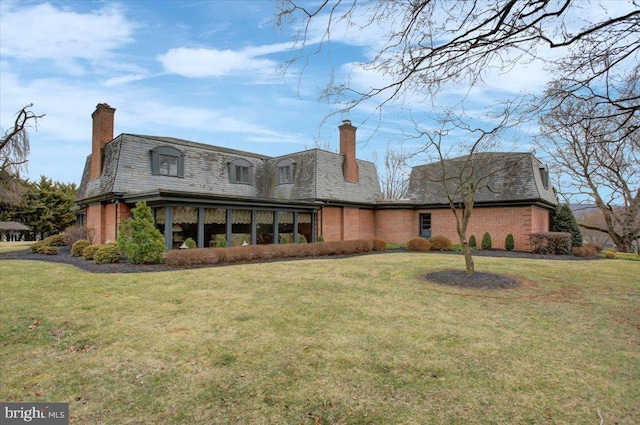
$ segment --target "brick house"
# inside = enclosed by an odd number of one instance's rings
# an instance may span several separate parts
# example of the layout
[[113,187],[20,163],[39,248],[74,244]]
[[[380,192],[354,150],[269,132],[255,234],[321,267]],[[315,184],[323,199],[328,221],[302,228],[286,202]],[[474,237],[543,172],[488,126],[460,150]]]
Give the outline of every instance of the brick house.
[[[173,138],[128,134],[113,137],[114,109],[106,104],[98,104],[93,114],[92,152],[87,159],[76,201],[80,208],[79,222],[92,229],[98,242],[114,241],[118,235],[118,224],[127,218],[136,202],[145,201],[152,208],[157,227],[165,237],[166,249],[172,249],[181,245],[186,238],[192,238],[199,247],[215,246],[223,236],[228,245],[278,243],[284,240],[296,242],[303,236],[308,241],[315,241],[320,234],[327,240],[345,240],[378,237],[389,242],[404,243],[413,237],[441,234],[456,242],[454,218],[447,204],[433,187],[438,186],[424,177],[430,166],[414,167],[410,180],[411,198],[403,200],[383,200],[375,164],[356,159],[356,129],[348,120],[339,125],[340,153],[314,149],[273,157]],[[497,194],[479,196],[474,211],[469,234],[489,231],[496,241],[513,232],[518,250],[529,250],[529,233],[549,230],[549,214],[556,202],[552,190],[545,181],[544,167],[532,154],[519,154],[518,175],[506,191]]]

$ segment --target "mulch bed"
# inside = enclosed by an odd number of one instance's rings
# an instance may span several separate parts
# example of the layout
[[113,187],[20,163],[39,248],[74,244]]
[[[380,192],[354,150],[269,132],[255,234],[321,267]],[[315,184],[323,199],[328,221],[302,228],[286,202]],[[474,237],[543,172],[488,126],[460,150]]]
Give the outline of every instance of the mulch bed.
[[[170,267],[164,264],[135,264],[127,262],[112,264],[98,264],[80,257],[71,256],[69,247],[59,247],[59,255],[48,255],[33,253],[27,250],[0,253],[0,260],[5,259],[36,260],[67,264],[72,265],[82,270],[93,273],[137,273],[171,271],[180,270],[180,267]],[[477,289],[505,289],[516,288],[521,285],[521,281],[516,278],[498,274],[477,272],[472,276],[467,276],[464,270],[442,270],[428,273],[424,277],[426,281],[438,284]],[[585,260],[582,258],[568,255],[562,256],[542,255],[523,252],[496,250],[473,251],[474,257],[485,256],[509,258],[521,258],[555,260]],[[214,267],[211,265],[206,266],[192,266],[187,268],[208,267]],[[445,253],[462,256],[462,253],[450,252]],[[327,258],[343,258],[346,256],[335,256]],[[401,252],[407,250],[394,250],[389,252]],[[378,251],[369,254],[380,254]]]

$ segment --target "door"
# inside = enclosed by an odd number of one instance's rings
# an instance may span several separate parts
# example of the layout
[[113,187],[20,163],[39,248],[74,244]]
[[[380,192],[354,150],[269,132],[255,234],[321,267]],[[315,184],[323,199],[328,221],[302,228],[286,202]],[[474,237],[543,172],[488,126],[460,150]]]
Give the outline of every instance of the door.
[[429,239],[431,238],[431,213],[422,213],[424,214],[420,214],[419,218],[420,226],[420,236],[424,238]]

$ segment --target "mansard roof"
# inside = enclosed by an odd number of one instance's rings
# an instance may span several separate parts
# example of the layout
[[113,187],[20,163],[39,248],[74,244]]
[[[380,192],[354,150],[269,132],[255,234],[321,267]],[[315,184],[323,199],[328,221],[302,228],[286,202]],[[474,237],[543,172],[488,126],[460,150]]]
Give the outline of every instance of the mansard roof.
[[[470,179],[472,174],[483,177],[475,196],[475,205],[487,204],[492,205],[526,203],[537,203],[548,206],[556,205],[557,201],[550,182],[547,167],[530,153],[504,152],[487,152],[445,160],[443,173],[443,165],[440,161],[412,168],[409,184],[409,195],[417,204],[427,206],[448,205],[448,201],[446,187],[450,193],[454,193],[456,186],[460,184],[461,179]],[[454,202],[460,202],[461,198],[457,195]]]
[[[129,134],[122,134],[105,145],[102,174],[98,179],[90,180],[89,173],[90,156],[88,157],[76,200],[81,204],[111,197],[131,197],[138,194],[162,191],[176,193],[207,195],[218,197],[280,202],[295,201],[373,204],[381,195],[375,165],[369,162],[358,160],[360,178],[358,184],[344,181],[342,170],[343,155],[317,149],[313,149],[278,157],[274,157],[174,138]],[[152,174],[151,153],[154,149],[167,146],[179,150],[184,156],[183,177]],[[228,163],[240,158],[251,164],[253,176],[251,184],[239,184],[230,181]],[[277,184],[276,175],[278,164],[284,159],[290,159],[295,169],[293,182],[289,184]]]

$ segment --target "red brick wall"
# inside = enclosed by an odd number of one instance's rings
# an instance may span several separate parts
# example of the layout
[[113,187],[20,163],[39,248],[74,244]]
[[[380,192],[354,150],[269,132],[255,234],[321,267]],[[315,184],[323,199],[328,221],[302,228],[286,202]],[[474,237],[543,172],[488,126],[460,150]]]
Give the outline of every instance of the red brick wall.
[[352,126],[350,121],[346,121],[339,127],[340,135],[340,152],[344,157],[343,169],[345,181],[354,182],[358,182],[359,178],[358,167],[356,159],[356,127]]
[[357,208],[342,208],[343,218],[343,229],[342,240],[355,240],[361,238],[360,233],[360,222],[359,224],[360,210]]
[[358,239],[370,239],[375,237],[375,214],[373,210],[360,209],[359,212],[359,234]]
[[318,233],[322,235],[326,241],[337,241],[342,240],[343,229],[342,222],[342,209],[338,207],[325,207],[320,210],[319,215],[320,215],[319,220],[320,225],[318,231]]
[[[530,250],[529,236],[531,232],[547,231],[549,223],[549,215],[548,210],[536,207],[524,207],[507,207],[475,208],[466,232],[467,238],[474,234],[478,245],[480,245],[483,234],[488,231],[491,235],[493,248],[504,249],[504,243],[508,233],[514,234],[515,250],[526,251]],[[415,211],[398,209],[400,210],[378,210],[375,217],[376,227],[375,231],[376,237],[395,243],[405,243],[411,239],[419,236],[419,213],[431,213],[432,231],[432,236],[443,235],[447,237],[455,244],[459,244],[459,237],[456,230],[456,224],[454,214],[448,209],[424,210]]]
[[375,237],[393,243],[406,243],[411,239],[419,236],[418,221],[418,214],[416,211],[407,209],[400,209],[396,210],[377,210],[375,213]]
[[86,216],[87,220],[87,228],[93,229],[93,233],[95,239],[94,243],[104,243],[108,241],[115,242],[117,239],[117,227],[124,220],[130,217],[130,208],[125,204],[106,203],[98,205],[92,205],[87,208]]

